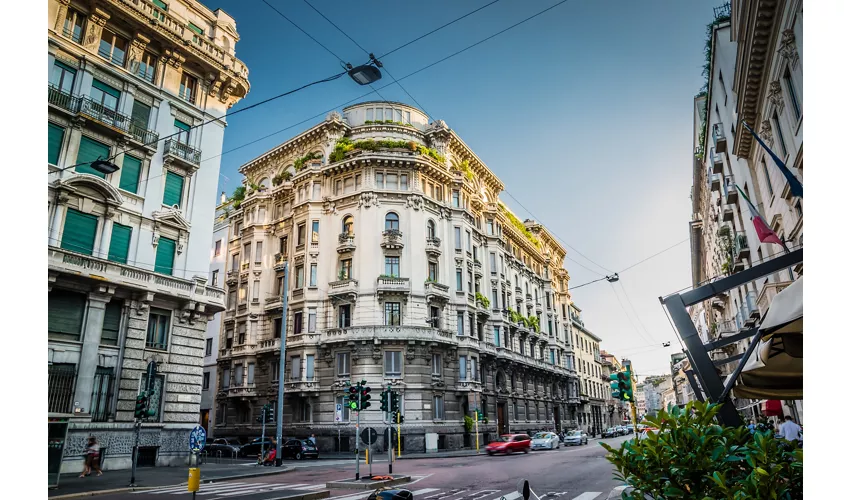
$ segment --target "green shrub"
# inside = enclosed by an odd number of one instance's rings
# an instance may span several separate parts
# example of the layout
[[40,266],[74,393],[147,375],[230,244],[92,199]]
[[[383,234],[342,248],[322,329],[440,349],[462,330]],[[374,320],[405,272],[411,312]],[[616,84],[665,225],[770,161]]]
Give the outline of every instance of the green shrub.
[[474,427],[474,421],[470,416],[466,415],[464,417],[464,426],[465,430],[467,433],[471,432]]
[[654,418],[646,418],[647,423],[660,431],[649,433],[645,439],[625,441],[618,450],[605,443],[599,443],[609,452],[606,457],[616,468],[615,477],[633,487],[634,491],[623,494],[623,498],[638,499],[661,499],[684,498],[741,500],[746,499],[768,499],[791,500],[802,499],[803,451],[785,440],[777,440],[770,431],[752,433],[745,427],[730,427],[719,425],[715,420],[720,404],[689,402],[684,409],[674,405],[670,411],[662,411]]
[[490,305],[490,300],[479,292],[476,292],[475,296],[476,300],[480,302],[485,309],[489,309]]

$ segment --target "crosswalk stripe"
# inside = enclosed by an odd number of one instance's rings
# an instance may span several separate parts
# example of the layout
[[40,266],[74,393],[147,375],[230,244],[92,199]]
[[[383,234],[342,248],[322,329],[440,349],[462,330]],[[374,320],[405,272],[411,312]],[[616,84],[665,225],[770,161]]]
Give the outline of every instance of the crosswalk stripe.
[[287,484],[273,486],[265,483],[259,483],[250,487],[234,491],[233,490],[223,493],[217,492],[213,494],[223,497],[259,493],[263,491],[268,491],[284,489],[307,489],[303,486],[308,486],[304,483],[300,483],[295,485],[285,485]]
[[302,490],[316,490],[320,489],[325,488],[325,484],[317,484],[319,485],[315,485],[302,487],[297,488],[297,489]]
[[600,492],[585,492],[578,496],[573,498],[572,500],[593,500],[603,493]]
[[515,500],[521,497],[520,493],[516,491],[512,491],[506,495],[495,498],[492,500]]
[[413,492],[414,498],[418,495],[424,495],[424,494],[433,492],[439,490],[439,488],[426,488],[418,490],[417,490]]
[[201,487],[198,493],[200,495],[226,495],[235,493],[239,494],[257,489],[258,486],[262,487],[262,484],[256,485],[245,484],[245,485],[234,486],[230,487],[224,486],[214,489],[206,489]]

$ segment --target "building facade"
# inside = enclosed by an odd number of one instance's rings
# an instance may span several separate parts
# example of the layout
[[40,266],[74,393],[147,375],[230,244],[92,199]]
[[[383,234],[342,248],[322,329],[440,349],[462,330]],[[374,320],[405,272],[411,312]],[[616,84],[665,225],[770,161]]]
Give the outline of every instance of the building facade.
[[[770,157],[743,126],[744,121],[755,130],[798,178],[802,180],[803,101],[802,46],[802,0],[786,0],[769,3],[741,0],[716,10],[710,29],[707,90],[694,99],[694,148],[691,232],[692,272],[694,285],[743,270],[785,252],[780,245],[759,242],[747,204],[736,187],[745,193],[777,235],[792,249],[802,247],[803,223],[803,200],[792,195],[786,180]],[[704,342],[752,328],[765,314],[775,296],[802,274],[802,264],[746,284],[691,308],[691,316]],[[745,340],[712,353],[715,361],[743,353],[750,342]],[[801,419],[802,402],[785,401],[785,412]],[[735,405],[740,409],[755,408],[756,402],[740,398]],[[737,364],[727,363],[719,366],[722,375],[729,376]]]
[[576,356],[576,370],[580,379],[580,394],[581,404],[578,414],[578,422],[580,427],[592,435],[600,434],[607,419],[608,412],[607,405],[610,395],[610,385],[603,378],[603,363],[599,344],[601,340],[588,329],[581,318],[581,310],[574,304],[570,304],[571,328],[571,334]]
[[[50,451],[50,470],[81,471],[86,438],[92,434],[100,440],[106,470],[131,466],[135,398],[145,387],[150,389],[150,408],[155,414],[142,424],[139,460],[145,465],[174,465],[187,459],[186,443],[190,429],[197,424],[201,394],[205,328],[209,317],[224,309],[225,291],[207,280],[219,160],[201,161],[201,155],[215,157],[221,152],[226,111],[248,92],[247,69],[233,53],[238,36],[234,20],[221,10],[213,12],[194,0],[149,3],[124,0],[90,1],[48,0],[48,219],[48,409],[50,421],[67,426],[67,437],[51,436],[61,453]],[[107,175],[91,166],[97,160],[108,160],[120,169]],[[200,129],[191,127],[214,118],[223,120]],[[147,366],[155,366],[155,375],[148,380]],[[163,141],[158,138],[180,133]]]
[[[568,275],[563,266],[565,251],[541,224],[517,219],[499,199],[503,184],[443,121],[430,123],[422,111],[400,103],[370,102],[348,107],[240,168],[246,179],[247,195],[231,216],[227,268],[228,306],[224,315],[218,361],[219,377],[215,431],[218,435],[257,436],[260,430],[255,420],[262,405],[277,400],[278,383],[285,384],[284,435],[316,435],[320,449],[354,450],[353,416],[343,405],[346,382],[368,381],[375,395],[388,384],[401,392],[403,409],[402,448],[424,452],[427,434],[434,436],[438,448],[453,450],[475,442],[464,429],[464,418],[480,407],[486,420],[479,426],[486,439],[500,433],[547,428],[574,428],[579,395],[573,345],[567,333]],[[381,427],[382,413],[374,407],[360,415],[363,424]],[[281,330],[287,336],[284,374],[279,369]],[[282,324],[282,287],[289,287],[286,321]],[[336,420],[336,405],[342,405],[340,422]]]

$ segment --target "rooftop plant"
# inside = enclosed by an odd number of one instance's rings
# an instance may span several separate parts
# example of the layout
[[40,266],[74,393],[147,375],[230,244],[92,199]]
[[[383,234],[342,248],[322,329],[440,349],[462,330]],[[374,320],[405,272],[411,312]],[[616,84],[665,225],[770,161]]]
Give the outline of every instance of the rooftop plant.
[[288,170],[283,170],[272,178],[272,183],[276,186],[281,184],[284,182],[289,181],[292,177],[292,173]]
[[228,201],[234,209],[238,210],[240,206],[246,195],[246,186],[240,186],[235,188],[233,192]]
[[344,137],[338,140],[329,158],[330,162],[335,162],[343,160],[347,152],[357,150],[377,151],[383,149],[407,149],[432,158],[441,163],[445,163],[445,158],[434,149],[420,145],[412,141],[394,140],[377,140],[367,139],[353,142],[349,139]]
[[539,317],[533,315],[526,318],[527,326],[532,330],[535,332],[539,332]]
[[[729,11],[725,10],[706,26],[706,38],[704,50],[705,60],[703,67],[702,75],[704,79],[703,87],[697,97],[706,96],[708,88],[711,71],[712,49],[712,41],[714,28],[721,23],[728,22],[730,19]],[[708,103],[706,98],[703,105],[703,117],[699,139],[700,151],[699,155],[700,159],[705,155],[705,133],[706,131]]]
[[367,120],[363,123],[367,125],[374,124],[388,124],[408,127],[415,128],[413,124],[390,120]]
[[522,221],[519,220],[505,205],[500,202],[499,207],[500,211],[504,214],[515,228],[522,234],[534,245],[538,248],[541,248],[541,244],[538,238],[533,235],[530,230],[526,228]]
[[457,170],[464,174],[464,175],[469,181],[473,181],[475,178],[475,174],[472,170],[469,165],[469,160],[465,160],[455,166],[456,171]]
[[294,168],[296,172],[300,172],[304,167],[306,162],[310,160],[317,159],[321,159],[323,155],[316,153],[311,153],[306,155],[295,160],[293,164]]

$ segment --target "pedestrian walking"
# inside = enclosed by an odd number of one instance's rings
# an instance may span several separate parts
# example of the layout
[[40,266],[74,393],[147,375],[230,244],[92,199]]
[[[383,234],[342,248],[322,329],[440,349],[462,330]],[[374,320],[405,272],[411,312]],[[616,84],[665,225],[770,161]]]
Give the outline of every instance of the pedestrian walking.
[[791,416],[785,415],[785,422],[780,426],[779,431],[776,435],[777,437],[781,437],[788,441],[799,442],[801,438],[801,427],[793,421]]
[[316,439],[315,434],[311,434],[311,435],[308,439],[308,440],[315,448],[316,444]]
[[100,468],[100,446],[97,440],[94,436],[90,436],[85,450],[85,462],[83,471],[79,477],[85,477],[90,475],[93,470],[97,472],[97,476],[102,476],[102,471]]

